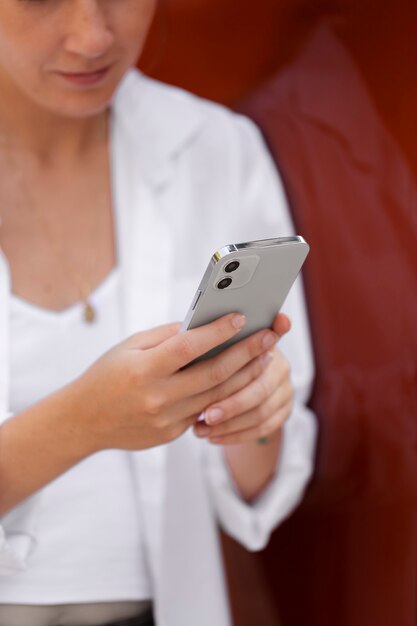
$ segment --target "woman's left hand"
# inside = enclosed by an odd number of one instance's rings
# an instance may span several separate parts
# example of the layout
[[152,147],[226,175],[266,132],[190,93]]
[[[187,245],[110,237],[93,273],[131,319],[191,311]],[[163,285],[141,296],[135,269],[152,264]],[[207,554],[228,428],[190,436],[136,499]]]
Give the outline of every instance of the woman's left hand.
[[[247,443],[266,438],[279,430],[292,411],[293,390],[290,378],[290,369],[288,363],[279,349],[276,347],[263,355],[269,364],[257,378],[240,390],[224,400],[208,407],[204,413],[205,422],[200,422],[194,426],[194,431],[197,436],[206,438],[216,444],[227,445]],[[272,329],[280,336],[289,331],[290,323],[287,317],[279,313],[276,318]]]

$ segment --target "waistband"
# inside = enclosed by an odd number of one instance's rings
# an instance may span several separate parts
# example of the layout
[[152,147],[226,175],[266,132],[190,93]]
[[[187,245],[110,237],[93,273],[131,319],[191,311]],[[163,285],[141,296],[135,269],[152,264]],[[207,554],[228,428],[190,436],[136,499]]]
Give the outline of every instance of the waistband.
[[102,626],[155,626],[153,615],[153,612],[150,608],[146,613],[142,613],[139,615],[134,617],[116,621],[108,624]]
[[[130,603],[121,602],[113,603],[101,603],[61,605],[32,605],[10,604],[0,604],[0,626],[75,626],[85,626],[93,624],[97,626],[153,626],[154,622],[153,618],[152,605],[151,601],[139,601]],[[118,617],[123,615],[127,617]]]

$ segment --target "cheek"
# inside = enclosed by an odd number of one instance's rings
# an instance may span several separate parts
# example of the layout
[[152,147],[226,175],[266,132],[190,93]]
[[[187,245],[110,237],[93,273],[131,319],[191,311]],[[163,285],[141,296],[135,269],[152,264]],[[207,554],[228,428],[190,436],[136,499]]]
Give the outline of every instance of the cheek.
[[59,44],[57,32],[55,28],[48,28],[44,25],[29,23],[25,20],[21,20],[16,23],[12,22],[12,27],[9,23],[5,29],[0,26],[0,66],[4,68],[8,73],[13,72],[16,76],[16,72],[22,73],[22,78],[26,79],[28,73],[37,74],[39,69],[48,59],[52,57]]
[[122,0],[124,6],[124,10],[119,6],[113,21],[117,39],[123,48],[128,48],[140,55],[143,48],[155,14],[158,0]]
[[32,83],[35,76],[38,76],[39,58],[40,50],[30,48],[25,40],[17,41],[18,40],[8,41],[1,37],[0,44],[0,66],[9,77],[18,82]]

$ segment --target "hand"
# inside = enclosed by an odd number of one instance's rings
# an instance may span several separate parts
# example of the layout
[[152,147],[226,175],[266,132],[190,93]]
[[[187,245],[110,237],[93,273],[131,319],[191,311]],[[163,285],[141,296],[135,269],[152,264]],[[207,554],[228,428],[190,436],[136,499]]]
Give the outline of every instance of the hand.
[[235,335],[245,323],[244,317],[233,313],[205,326],[178,334],[179,324],[164,326],[134,335],[108,352],[90,367],[75,383],[79,399],[78,406],[83,407],[75,426],[80,429],[80,437],[88,448],[89,453],[106,448],[141,449],[165,443],[176,438],[195,422],[199,414],[210,404],[232,396],[240,389],[246,388],[251,381],[259,378],[265,366],[265,361],[258,358],[275,344],[278,336],[270,330],[261,331],[228,348],[213,358],[182,368],[204,353]]
[[[291,413],[293,392],[290,377],[290,370],[287,362],[278,348],[275,347],[261,357],[265,367],[258,377],[250,382],[246,387],[231,395],[221,402],[208,406],[204,414],[205,422],[194,425],[194,431],[197,436],[208,438],[212,443],[225,445],[246,443],[264,438],[279,430]],[[274,322],[273,328],[279,338],[290,329],[290,322],[286,316],[278,314]]]

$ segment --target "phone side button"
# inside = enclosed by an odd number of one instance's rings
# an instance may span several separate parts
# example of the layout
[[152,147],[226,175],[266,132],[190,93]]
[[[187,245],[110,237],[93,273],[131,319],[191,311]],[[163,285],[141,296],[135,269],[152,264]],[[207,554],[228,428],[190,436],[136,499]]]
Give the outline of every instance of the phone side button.
[[202,291],[200,290],[198,290],[195,295],[194,300],[192,304],[192,308],[193,312],[195,308],[196,307],[199,300],[202,294]]

